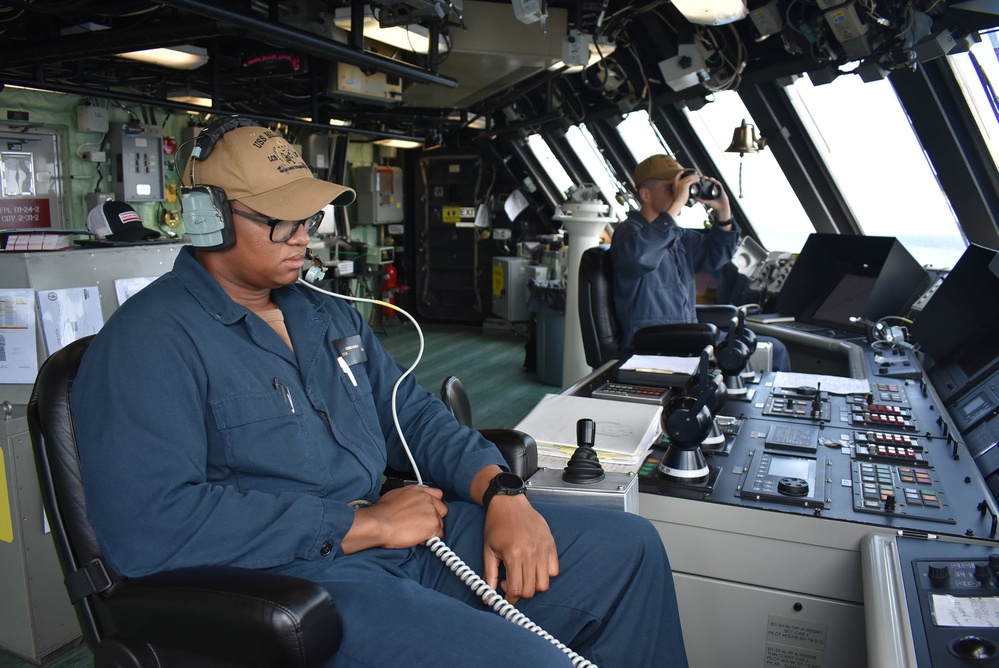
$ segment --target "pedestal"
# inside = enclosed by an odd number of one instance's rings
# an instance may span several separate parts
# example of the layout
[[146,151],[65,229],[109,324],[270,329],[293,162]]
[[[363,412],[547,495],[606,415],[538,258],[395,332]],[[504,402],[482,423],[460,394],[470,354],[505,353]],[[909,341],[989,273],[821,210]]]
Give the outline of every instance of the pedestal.
[[579,292],[578,277],[582,254],[587,249],[599,245],[601,232],[610,219],[605,217],[601,218],[590,218],[579,217],[562,219],[561,223],[568,236],[567,300],[562,382],[563,390],[593,371],[586,363],[580,328],[578,296]]

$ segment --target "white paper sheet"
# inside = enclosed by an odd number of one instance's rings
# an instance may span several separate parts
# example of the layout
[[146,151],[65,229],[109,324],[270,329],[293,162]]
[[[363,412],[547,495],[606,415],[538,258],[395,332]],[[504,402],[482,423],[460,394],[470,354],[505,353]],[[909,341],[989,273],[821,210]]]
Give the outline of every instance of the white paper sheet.
[[682,357],[651,355],[633,355],[619,366],[621,370],[647,371],[652,373],[691,375],[696,372],[700,361],[700,357]]
[[823,391],[833,394],[841,395],[850,394],[862,394],[870,391],[870,382],[866,379],[859,379],[825,375],[788,372],[776,372],[773,383],[774,387],[790,388],[803,387],[819,387]]
[[934,621],[937,626],[948,627],[999,627],[999,600],[995,597],[959,597],[934,594],[932,598]]
[[38,369],[38,356],[36,344],[36,318],[34,302],[34,292],[29,289],[9,289],[0,291],[0,383],[11,384],[29,384],[34,382]]
[[591,418],[596,424],[594,449],[606,470],[619,471],[637,471],[660,432],[659,427],[660,406],[564,395],[549,394],[545,396],[515,428],[532,436],[537,441],[539,461],[550,467],[563,467],[577,447],[576,426],[578,419]]
[[69,343],[76,340],[98,332],[104,323],[100,302],[99,292],[96,286],[37,291],[37,296],[44,338],[48,352],[51,355]]
[[504,211],[512,223],[522,211],[528,206],[528,202],[525,196],[518,190],[513,190],[504,202]]
[[118,305],[121,306],[125,301],[157,278],[155,275],[150,277],[119,278],[114,281]]

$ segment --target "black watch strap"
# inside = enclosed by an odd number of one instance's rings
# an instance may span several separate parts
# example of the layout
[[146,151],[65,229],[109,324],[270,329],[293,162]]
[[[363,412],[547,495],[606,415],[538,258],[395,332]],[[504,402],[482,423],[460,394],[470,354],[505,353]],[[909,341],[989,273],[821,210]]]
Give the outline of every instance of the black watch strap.
[[526,493],[526,486],[523,480],[515,474],[508,472],[501,472],[492,479],[482,497],[482,505],[484,509],[488,509],[489,504],[496,495],[517,495]]

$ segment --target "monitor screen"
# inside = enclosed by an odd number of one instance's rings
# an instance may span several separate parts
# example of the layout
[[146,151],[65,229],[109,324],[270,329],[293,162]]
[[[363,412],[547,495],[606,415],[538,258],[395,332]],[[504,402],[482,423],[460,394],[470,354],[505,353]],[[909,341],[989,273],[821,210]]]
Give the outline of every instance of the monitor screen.
[[861,317],[872,321],[887,316],[904,316],[913,302],[929,282],[928,273],[895,238],[814,233],[810,235],[777,297],[777,311],[782,315],[793,316],[802,323],[859,335],[867,333],[865,324],[851,322],[849,317]]
[[958,397],[982,379],[999,369],[999,266],[999,251],[972,244],[967,249],[919,314],[910,328],[910,333],[924,355],[934,362],[928,372],[933,383],[944,402]]
[[876,276],[865,276],[854,274],[845,274],[811,315],[811,320],[817,323],[835,328],[852,331],[857,329],[857,324],[850,321],[850,317],[863,317],[870,296],[878,279]]

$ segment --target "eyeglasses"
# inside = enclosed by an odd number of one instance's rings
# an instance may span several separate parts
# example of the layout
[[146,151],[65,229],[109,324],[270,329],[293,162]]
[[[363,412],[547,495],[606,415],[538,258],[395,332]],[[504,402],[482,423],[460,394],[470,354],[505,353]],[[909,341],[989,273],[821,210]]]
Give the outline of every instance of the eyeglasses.
[[272,242],[279,243],[286,242],[294,236],[300,226],[304,226],[308,235],[312,236],[317,231],[324,217],[324,212],[320,211],[306,219],[298,220],[283,220],[256,215],[243,210],[233,209],[234,213],[246,218],[266,225],[270,227],[269,237]]

